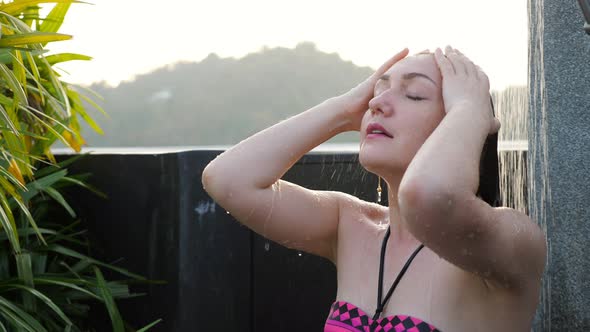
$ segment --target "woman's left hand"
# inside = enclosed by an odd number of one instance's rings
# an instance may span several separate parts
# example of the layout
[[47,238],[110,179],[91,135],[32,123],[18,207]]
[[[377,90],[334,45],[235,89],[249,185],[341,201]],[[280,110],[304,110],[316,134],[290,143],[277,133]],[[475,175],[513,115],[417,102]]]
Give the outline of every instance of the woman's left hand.
[[443,79],[443,85],[442,90],[445,109],[447,113],[459,110],[467,111],[489,124],[489,134],[493,134],[499,131],[500,125],[499,120],[493,116],[490,102],[489,81],[487,75],[469,59],[459,51],[447,45],[444,56],[440,49],[435,50],[435,58],[441,72]]

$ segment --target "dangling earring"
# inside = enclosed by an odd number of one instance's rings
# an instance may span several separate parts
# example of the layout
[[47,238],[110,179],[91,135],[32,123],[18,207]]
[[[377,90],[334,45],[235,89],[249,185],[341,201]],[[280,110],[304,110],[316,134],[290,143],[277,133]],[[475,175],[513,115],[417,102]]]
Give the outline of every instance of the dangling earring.
[[377,195],[377,203],[381,203],[381,196],[382,192],[381,183],[381,177],[378,177]]

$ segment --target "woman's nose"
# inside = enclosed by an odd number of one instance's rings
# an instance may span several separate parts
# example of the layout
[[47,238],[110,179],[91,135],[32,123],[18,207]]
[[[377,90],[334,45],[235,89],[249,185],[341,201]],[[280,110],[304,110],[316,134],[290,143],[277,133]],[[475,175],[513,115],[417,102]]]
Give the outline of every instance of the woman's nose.
[[374,113],[383,113],[384,116],[390,116],[393,110],[391,102],[390,94],[388,92],[384,92],[375,96],[370,100],[368,105],[371,112]]

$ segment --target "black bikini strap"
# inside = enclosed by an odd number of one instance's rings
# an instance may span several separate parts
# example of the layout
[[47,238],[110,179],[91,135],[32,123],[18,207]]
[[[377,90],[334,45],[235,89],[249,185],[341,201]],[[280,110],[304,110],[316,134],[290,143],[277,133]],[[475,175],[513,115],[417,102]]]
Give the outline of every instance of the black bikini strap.
[[408,268],[415,257],[424,246],[422,243],[413,253],[406,262],[386,295],[384,300],[382,302],[382,295],[383,273],[384,263],[385,257],[386,247],[390,234],[390,227],[388,227],[387,231],[383,240],[382,245],[380,259],[379,274],[378,289],[377,304],[377,308],[372,320],[378,319],[390,297]]

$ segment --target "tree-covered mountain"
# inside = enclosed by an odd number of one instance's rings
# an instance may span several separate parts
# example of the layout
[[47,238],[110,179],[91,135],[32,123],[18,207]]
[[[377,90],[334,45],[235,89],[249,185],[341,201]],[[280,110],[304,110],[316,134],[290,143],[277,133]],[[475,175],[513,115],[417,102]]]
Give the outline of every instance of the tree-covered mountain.
[[100,104],[111,117],[98,120],[105,132],[104,136],[98,135],[88,129],[85,136],[89,146],[161,146],[184,145],[224,145],[236,143],[253,133],[300,112],[328,98],[347,91],[372,73],[372,68],[355,66],[352,62],[343,61],[336,53],[329,54],[318,51],[313,43],[302,43],[293,49],[281,48],[267,48],[239,59],[231,58],[221,58],[213,53],[199,63],[178,63],[137,77],[132,81],[122,83],[116,87],[110,87],[105,84],[94,84],[90,88],[100,94],[104,99]]
[[[370,75],[374,71],[367,67],[359,67],[348,61],[343,61],[336,53],[328,54],[317,50],[314,44],[308,42],[297,45],[294,49],[280,48],[266,48],[238,59],[232,58],[221,58],[213,53],[200,62],[180,63],[161,68],[114,87],[110,87],[103,83],[93,84],[90,88],[105,98],[100,104],[109,114],[109,118],[96,118],[106,134],[100,136],[89,129],[84,132],[89,147],[165,146],[232,145],[260,130],[309,108],[328,98],[345,92]],[[357,142],[358,133],[349,133],[336,137],[332,142]],[[522,86],[517,92],[521,95],[526,92]]]

